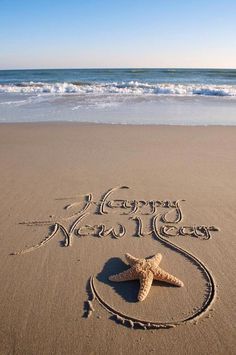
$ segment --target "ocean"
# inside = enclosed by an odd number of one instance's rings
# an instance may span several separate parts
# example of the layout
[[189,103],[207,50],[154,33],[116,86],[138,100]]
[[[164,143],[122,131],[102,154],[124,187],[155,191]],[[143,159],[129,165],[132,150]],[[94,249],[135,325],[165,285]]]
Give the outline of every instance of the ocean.
[[0,122],[31,122],[54,121],[68,121],[123,124],[218,125],[236,125],[236,69],[133,69],[70,69],[26,70],[0,70]]

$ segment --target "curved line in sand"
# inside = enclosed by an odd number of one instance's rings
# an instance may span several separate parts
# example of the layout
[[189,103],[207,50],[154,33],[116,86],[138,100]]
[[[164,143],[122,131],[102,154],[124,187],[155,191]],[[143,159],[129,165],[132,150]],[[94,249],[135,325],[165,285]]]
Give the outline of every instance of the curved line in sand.
[[216,295],[216,285],[213,277],[203,262],[202,262],[195,256],[189,252],[181,248],[173,243],[166,240],[159,235],[156,226],[156,220],[158,216],[153,217],[153,229],[157,239],[162,243],[163,243],[169,248],[173,249],[177,252],[183,255],[192,262],[197,265],[204,275],[208,282],[208,294],[202,306],[195,312],[190,316],[178,321],[172,322],[154,322],[144,319],[139,319],[128,315],[117,310],[110,305],[105,301],[104,301],[96,288],[93,275],[90,279],[90,286],[92,293],[103,308],[107,310],[111,314],[116,317],[116,320],[123,324],[127,324],[133,328],[134,326],[138,326],[144,329],[165,328],[172,328],[185,323],[190,322],[196,321],[206,313],[214,302]]
[[152,322],[147,320],[143,320],[133,317],[130,316],[117,310],[104,301],[97,290],[95,285],[94,282],[94,276],[92,276],[89,281],[91,291],[95,298],[103,308],[111,314],[117,318],[115,319],[124,325],[126,321],[131,327],[133,327],[137,325],[144,329],[157,328],[172,328],[179,324],[174,322],[170,323]]
[[158,231],[156,227],[156,220],[158,216],[153,217],[153,229],[155,233],[156,238],[162,243],[164,243],[168,248],[173,249],[179,253],[183,255],[192,262],[199,267],[199,268],[203,273],[208,282],[208,296],[205,301],[203,305],[191,316],[185,319],[184,322],[189,321],[198,318],[208,311],[208,310],[212,304],[215,299],[216,295],[216,286],[215,281],[211,273],[203,262],[199,260],[196,256],[173,243],[161,237],[158,233]]
[[35,250],[43,246],[49,242],[55,235],[59,229],[59,224],[55,222],[53,231],[44,239],[39,243],[33,246],[26,249],[24,249],[20,251],[11,253],[11,255],[19,255],[27,253]]

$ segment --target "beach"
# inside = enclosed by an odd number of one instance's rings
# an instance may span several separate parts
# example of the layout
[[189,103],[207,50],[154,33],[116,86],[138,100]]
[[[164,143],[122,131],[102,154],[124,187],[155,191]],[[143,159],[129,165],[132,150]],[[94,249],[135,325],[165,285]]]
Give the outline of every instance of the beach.
[[[13,123],[0,125],[1,207],[0,292],[0,354],[206,354],[233,354],[235,350],[235,257],[236,171],[235,158],[236,144],[235,140],[236,126],[188,126],[128,125],[48,122],[44,123]],[[139,259],[162,253],[160,267],[183,282],[184,287],[177,287],[161,281],[154,281],[145,300],[138,302],[139,280],[118,282],[109,281],[109,277],[127,269],[126,252]]]

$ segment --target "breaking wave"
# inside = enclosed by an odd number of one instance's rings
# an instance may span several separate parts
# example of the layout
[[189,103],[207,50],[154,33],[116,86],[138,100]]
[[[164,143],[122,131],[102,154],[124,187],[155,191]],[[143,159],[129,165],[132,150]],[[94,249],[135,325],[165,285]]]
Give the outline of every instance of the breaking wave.
[[152,83],[135,81],[123,82],[100,82],[102,83],[74,82],[53,83],[35,82],[32,81],[28,82],[23,82],[15,84],[0,84],[0,93],[36,94],[47,94],[60,95],[64,94],[91,95],[124,95],[139,96],[155,95],[184,96],[211,96],[232,97],[236,97],[236,85],[210,85],[194,84]]

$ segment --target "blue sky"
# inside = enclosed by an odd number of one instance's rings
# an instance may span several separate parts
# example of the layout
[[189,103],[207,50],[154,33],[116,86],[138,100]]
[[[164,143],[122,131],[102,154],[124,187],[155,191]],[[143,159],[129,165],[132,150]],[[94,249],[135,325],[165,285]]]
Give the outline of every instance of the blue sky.
[[15,68],[42,68],[125,67],[213,67],[236,68],[236,0],[88,0],[0,0],[0,69]]

